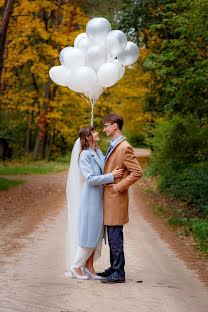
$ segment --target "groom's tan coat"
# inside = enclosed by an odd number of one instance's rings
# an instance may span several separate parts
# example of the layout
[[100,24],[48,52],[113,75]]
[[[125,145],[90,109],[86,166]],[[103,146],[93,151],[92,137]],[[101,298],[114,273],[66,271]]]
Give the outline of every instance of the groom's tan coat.
[[108,156],[105,162],[104,170],[103,175],[111,172],[118,166],[124,169],[124,173],[122,178],[115,178],[114,182],[117,186],[119,190],[119,194],[115,192],[112,186],[104,185],[104,200],[103,204],[104,212],[104,225],[123,225],[129,221],[128,212],[128,190],[129,186],[136,182],[140,178],[142,177],[142,171],[141,167],[134,154],[133,149],[129,143],[127,142],[125,138],[122,138],[111,151]]

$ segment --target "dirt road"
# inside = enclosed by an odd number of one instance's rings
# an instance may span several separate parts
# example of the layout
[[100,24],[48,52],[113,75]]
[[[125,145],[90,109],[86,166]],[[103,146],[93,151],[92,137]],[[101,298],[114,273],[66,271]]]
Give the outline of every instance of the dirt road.
[[[126,284],[103,285],[98,281],[91,280],[81,281],[65,277],[65,238],[67,210],[64,188],[67,174],[58,174],[56,180],[54,175],[47,175],[45,182],[49,183],[52,178],[57,187],[52,193],[53,186],[47,195],[33,203],[33,208],[43,212],[27,218],[21,224],[22,215],[11,222],[10,226],[6,227],[1,235],[2,242],[6,240],[13,247],[7,250],[5,244],[2,259],[0,283],[1,292],[0,299],[0,312],[91,312],[103,311],[128,312],[132,311],[145,312],[208,312],[208,291],[204,284],[200,281],[195,271],[188,269],[184,262],[178,258],[172,249],[162,240],[157,232],[145,221],[140,213],[140,208],[144,209],[146,203],[136,195],[135,188],[130,190],[130,222],[125,227]],[[108,246],[103,246],[102,258],[95,265],[98,272],[108,267]],[[26,222],[32,223],[32,218],[37,226],[33,226],[31,232],[27,231],[26,235],[21,236],[17,225],[24,227]],[[19,233],[18,240],[19,244],[23,246],[14,251],[15,241],[15,232],[13,243],[9,237],[12,231]],[[29,182],[35,184],[36,178]],[[139,188],[139,183],[134,187]],[[136,281],[143,281],[141,284]]]

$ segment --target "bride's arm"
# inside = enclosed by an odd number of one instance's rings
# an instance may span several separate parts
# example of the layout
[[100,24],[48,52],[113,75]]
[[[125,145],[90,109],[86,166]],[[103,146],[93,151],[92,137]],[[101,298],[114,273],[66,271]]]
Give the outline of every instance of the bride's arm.
[[86,150],[85,150],[80,154],[80,158],[79,163],[81,171],[86,181],[89,185],[98,185],[112,183],[114,182],[114,178],[112,173],[110,173],[103,175],[94,175],[94,172],[91,165],[91,157],[90,153]]

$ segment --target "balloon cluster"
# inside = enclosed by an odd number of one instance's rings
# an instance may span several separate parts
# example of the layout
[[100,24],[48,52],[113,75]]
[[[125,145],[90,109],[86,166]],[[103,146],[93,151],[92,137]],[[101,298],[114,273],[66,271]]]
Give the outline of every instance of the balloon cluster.
[[76,92],[83,93],[89,99],[92,106],[92,117],[91,124],[93,124],[93,109],[96,102],[104,90],[104,88],[113,86],[116,82],[122,78],[125,72],[125,66],[131,65],[138,59],[139,53],[139,49],[135,43],[128,41],[125,34],[119,30],[111,30],[111,25],[107,19],[101,17],[91,19],[87,24],[86,29],[86,33],[82,33],[77,36],[74,42],[74,47],[66,47],[61,50],[59,58],[61,65],[52,67],[49,72],[49,75],[52,80],[59,85],[68,87],[70,89]]

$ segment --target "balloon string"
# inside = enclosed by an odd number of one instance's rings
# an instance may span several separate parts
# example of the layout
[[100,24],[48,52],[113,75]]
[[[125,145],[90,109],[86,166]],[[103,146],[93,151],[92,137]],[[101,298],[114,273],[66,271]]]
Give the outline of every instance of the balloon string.
[[[91,126],[93,126],[94,116],[94,108],[95,104],[97,101],[97,99],[90,98],[90,102],[92,108],[91,117]],[[79,94],[81,97],[85,99],[88,104],[89,102],[86,98],[87,97],[82,96],[84,95]]]
[[96,102],[96,100],[91,98],[90,101],[92,109],[91,116],[91,126],[93,126],[94,116],[94,106]]
[[83,100],[84,98],[86,102],[89,103],[91,103],[85,98],[87,97],[85,97],[81,94],[79,94],[81,98],[82,96]]

